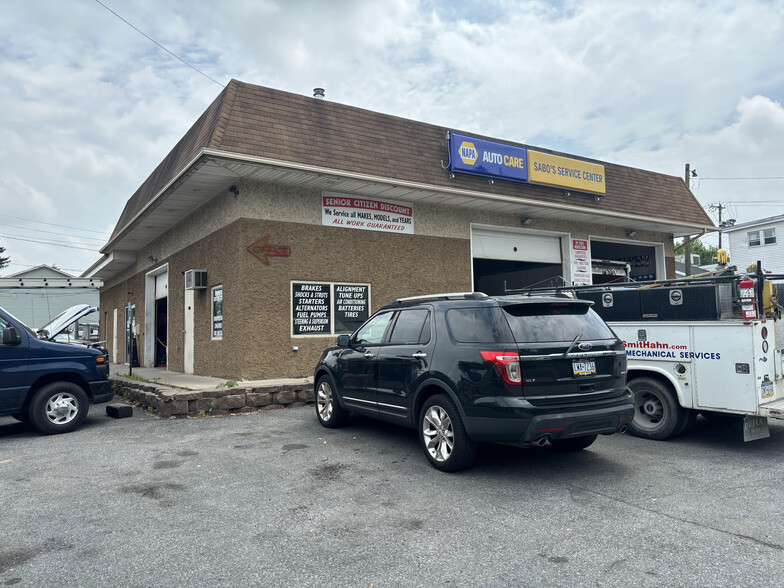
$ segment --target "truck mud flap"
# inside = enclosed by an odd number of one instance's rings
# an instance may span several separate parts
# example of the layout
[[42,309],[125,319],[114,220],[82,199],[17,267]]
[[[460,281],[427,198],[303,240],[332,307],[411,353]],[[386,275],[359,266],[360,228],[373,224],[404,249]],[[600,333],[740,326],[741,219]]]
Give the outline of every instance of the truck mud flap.
[[744,442],[767,438],[770,436],[767,417],[751,416],[745,416],[743,422],[743,428]]

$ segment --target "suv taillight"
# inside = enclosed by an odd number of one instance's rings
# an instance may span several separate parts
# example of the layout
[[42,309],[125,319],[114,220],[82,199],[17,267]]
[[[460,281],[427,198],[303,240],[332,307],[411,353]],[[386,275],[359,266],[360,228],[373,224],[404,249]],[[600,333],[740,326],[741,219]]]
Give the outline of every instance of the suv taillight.
[[521,383],[521,373],[519,357],[518,353],[514,351],[479,351],[484,360],[494,364],[502,377],[507,384],[513,385]]

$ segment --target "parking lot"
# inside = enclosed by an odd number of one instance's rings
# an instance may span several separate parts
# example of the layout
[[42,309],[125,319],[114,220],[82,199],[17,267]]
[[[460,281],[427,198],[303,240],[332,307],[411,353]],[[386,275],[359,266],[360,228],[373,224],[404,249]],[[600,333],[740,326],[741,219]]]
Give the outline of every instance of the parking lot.
[[628,436],[602,437],[586,451],[574,454],[494,445],[484,446],[476,467],[455,475],[432,470],[422,454],[414,432],[358,418],[341,430],[325,430],[316,423],[313,407],[289,408],[221,418],[162,420],[137,409],[131,419],[112,420],[98,406],[81,429],[63,436],[43,437],[10,418],[0,418],[0,585],[167,586],[542,586],[780,586],[784,577],[783,485],[780,462],[784,447],[784,425],[772,420],[770,439],[744,444],[737,425],[714,426],[700,419],[693,434],[666,442],[647,441]]

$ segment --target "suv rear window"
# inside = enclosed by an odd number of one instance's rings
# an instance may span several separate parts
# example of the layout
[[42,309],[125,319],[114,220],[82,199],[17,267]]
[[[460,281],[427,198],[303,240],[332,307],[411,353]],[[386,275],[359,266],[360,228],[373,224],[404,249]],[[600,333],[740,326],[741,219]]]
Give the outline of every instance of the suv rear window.
[[603,321],[587,304],[557,303],[533,303],[502,306],[517,342],[542,342],[571,341],[580,334],[580,340],[603,339],[615,339],[614,334]]
[[456,341],[463,343],[510,343],[514,342],[506,320],[501,309],[494,307],[476,307],[472,308],[459,308],[447,310],[446,317],[450,332]]

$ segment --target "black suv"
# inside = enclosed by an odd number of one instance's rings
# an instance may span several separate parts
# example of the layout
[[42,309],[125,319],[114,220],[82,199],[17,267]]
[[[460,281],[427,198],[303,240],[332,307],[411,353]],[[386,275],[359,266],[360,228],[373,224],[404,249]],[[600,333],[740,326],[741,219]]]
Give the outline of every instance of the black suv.
[[633,399],[626,385],[626,356],[623,344],[591,308],[592,302],[567,298],[515,296],[491,297],[481,293],[454,293],[399,299],[379,310],[351,335],[340,335],[337,346],[325,350],[315,369],[314,388],[318,421],[330,429],[344,424],[349,411],[418,429],[423,451],[433,466],[444,471],[455,471],[470,466],[476,455],[478,441],[511,442],[547,445],[564,450],[579,450],[591,445],[598,435],[624,432],[634,415]]

